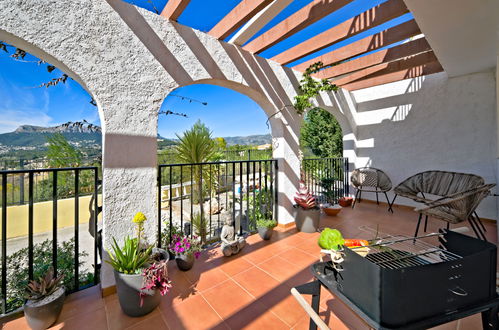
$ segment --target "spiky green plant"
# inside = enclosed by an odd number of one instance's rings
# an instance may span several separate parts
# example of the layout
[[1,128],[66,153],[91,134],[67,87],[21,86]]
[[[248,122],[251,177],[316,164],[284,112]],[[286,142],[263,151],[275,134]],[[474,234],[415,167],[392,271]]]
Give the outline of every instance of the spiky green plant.
[[118,272],[126,274],[136,274],[140,273],[142,267],[151,256],[152,246],[150,246],[145,250],[140,249],[137,239],[127,236],[125,239],[123,248],[120,248],[114,237],[113,239],[112,248],[113,252],[108,251],[110,259],[106,261]]
[[44,276],[39,278],[38,281],[34,280],[30,281],[26,288],[26,299],[35,301],[40,300],[50,295],[54,292],[61,287],[61,282],[64,276],[65,275],[60,275],[54,278],[54,272],[51,266]]

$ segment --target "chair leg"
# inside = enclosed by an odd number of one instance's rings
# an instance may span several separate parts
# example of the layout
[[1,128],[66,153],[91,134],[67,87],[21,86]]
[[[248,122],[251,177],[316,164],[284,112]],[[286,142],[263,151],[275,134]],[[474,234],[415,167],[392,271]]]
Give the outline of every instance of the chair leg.
[[358,200],[359,198],[359,204],[361,201],[361,195],[362,191],[360,189],[359,192],[359,196]]
[[[389,212],[390,210],[393,214],[393,210],[392,208],[394,203],[397,196],[397,195],[396,193],[391,203],[389,201]],[[385,194],[386,196],[386,191]],[[388,201],[388,198],[387,199]]]
[[378,192],[376,187],[376,197],[377,205],[379,205]]
[[427,230],[428,218],[427,214],[425,217],[424,231],[426,234]]
[[468,221],[473,231],[478,239],[487,240],[485,239],[484,239],[476,227],[476,225],[473,220],[471,216],[470,218],[469,216]]
[[451,223],[447,222],[447,230],[450,230],[450,224]]
[[392,213],[393,213],[393,210],[391,208],[390,202],[389,200],[386,192],[384,192],[385,197],[389,206],[388,211]]
[[360,190],[356,190],[358,191],[356,192],[354,200],[352,204],[352,209],[353,209],[357,201],[359,193],[360,193]]
[[472,215],[474,215],[474,216],[480,225],[483,231],[483,232],[487,232],[487,231],[483,223],[476,212],[475,210]]
[[417,237],[419,229],[420,224],[422,219],[422,213],[420,213],[419,216],[417,225],[414,237]]
[[487,240],[483,232],[477,223],[475,219],[471,216],[468,219],[469,222],[472,226],[475,233],[479,239],[481,239],[485,241],[487,241]]

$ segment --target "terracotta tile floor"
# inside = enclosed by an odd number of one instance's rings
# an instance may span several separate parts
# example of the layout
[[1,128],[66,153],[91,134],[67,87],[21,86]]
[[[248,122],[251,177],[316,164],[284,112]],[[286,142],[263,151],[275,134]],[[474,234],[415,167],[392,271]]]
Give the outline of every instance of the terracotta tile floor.
[[[71,295],[67,299],[62,313],[54,329],[238,329],[308,329],[309,318],[289,293],[291,287],[307,282],[313,279],[308,267],[319,259],[318,234],[299,233],[294,228],[287,230],[278,230],[270,241],[262,241],[257,234],[248,238],[248,244],[239,255],[224,259],[216,248],[206,251],[189,272],[178,271],[174,262],[170,262],[169,268],[174,288],[163,300],[159,308],[147,316],[139,318],[126,317],[122,312],[115,294],[101,299],[99,286]],[[394,214],[388,213],[385,205],[363,202],[354,209],[346,208],[336,217],[323,217],[321,225],[340,229],[346,237],[371,238],[358,228],[364,224],[375,228],[378,223],[382,232],[412,235],[415,228],[417,215],[408,208],[394,207]],[[321,300],[321,315],[333,329],[368,329],[367,325],[339,301],[323,290]],[[462,320],[438,327],[440,329],[481,329],[481,319],[476,315]],[[3,329],[28,329],[24,317],[3,324]],[[496,225],[485,221],[489,241],[497,242]],[[428,231],[436,230],[441,223],[436,220],[430,220]]]

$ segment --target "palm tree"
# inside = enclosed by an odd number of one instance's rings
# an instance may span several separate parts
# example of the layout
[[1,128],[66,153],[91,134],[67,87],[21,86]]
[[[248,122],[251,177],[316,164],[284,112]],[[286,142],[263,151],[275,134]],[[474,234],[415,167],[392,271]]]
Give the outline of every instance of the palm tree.
[[[182,136],[177,135],[179,142],[175,147],[177,157],[181,162],[190,164],[197,163],[203,163],[212,160],[216,155],[216,145],[211,136],[211,131],[199,120],[188,130],[183,132]],[[198,227],[198,231],[201,237],[202,242],[204,243],[206,239],[206,225],[204,217],[203,206],[204,197],[203,194],[203,181],[202,177],[203,173],[203,165],[194,166],[193,176],[196,178],[197,188],[194,196],[200,207],[200,217]],[[190,202],[194,204],[194,200]]]

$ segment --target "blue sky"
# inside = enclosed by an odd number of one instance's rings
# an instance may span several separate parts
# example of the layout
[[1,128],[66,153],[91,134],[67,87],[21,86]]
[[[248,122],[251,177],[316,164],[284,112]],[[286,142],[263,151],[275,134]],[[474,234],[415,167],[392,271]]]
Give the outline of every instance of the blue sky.
[[[61,75],[59,69],[49,74],[45,65],[37,65],[36,58],[28,56],[24,59],[31,63],[18,62],[10,58],[8,54],[1,52],[0,57],[0,133],[8,132],[23,124],[46,126],[56,125],[69,121],[80,121],[84,119],[95,124],[99,124],[97,109],[89,103],[90,97],[86,91],[74,81],[69,79],[66,84],[48,88],[31,88]],[[247,97],[231,90],[216,86],[206,85],[191,85],[176,90],[172,93],[207,102],[208,106],[174,97],[167,97],[161,109],[185,113],[189,118],[161,115],[158,123],[159,133],[165,137],[175,137],[175,133],[180,133],[190,127],[199,118],[213,131],[213,136],[227,136],[271,133],[266,124],[266,116],[257,104]],[[263,52],[262,56],[269,58],[313,36],[386,0],[357,0]],[[200,0],[192,0],[178,20],[181,23],[203,31],[209,31],[212,27],[238,4],[239,0],[216,0],[216,7],[212,1]],[[290,67],[402,22],[413,18],[408,14],[354,37],[289,64]],[[312,0],[295,0],[259,32],[254,38],[263,33],[310,2]],[[167,0],[127,0],[125,1],[153,11],[153,4],[160,12]]]

